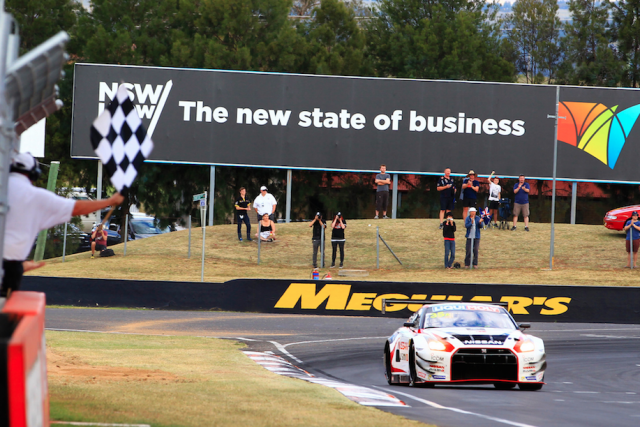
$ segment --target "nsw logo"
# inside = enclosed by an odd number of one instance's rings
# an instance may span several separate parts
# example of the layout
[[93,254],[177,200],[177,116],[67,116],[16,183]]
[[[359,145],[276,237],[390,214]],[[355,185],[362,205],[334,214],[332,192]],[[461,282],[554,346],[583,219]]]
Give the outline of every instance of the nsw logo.
[[[154,131],[171,90],[173,83],[170,79],[165,85],[156,85],[133,83],[124,83],[130,98],[135,104],[138,115],[147,126],[147,134],[151,137]],[[107,103],[115,97],[120,83],[116,82],[99,82],[99,93],[98,116],[102,113]]]
[[558,121],[558,140],[577,147],[593,156],[613,170],[625,143],[640,114],[640,104],[633,106],[621,111],[617,111],[618,105],[609,108],[600,103],[568,102],[561,102],[559,106],[559,116],[567,117]]

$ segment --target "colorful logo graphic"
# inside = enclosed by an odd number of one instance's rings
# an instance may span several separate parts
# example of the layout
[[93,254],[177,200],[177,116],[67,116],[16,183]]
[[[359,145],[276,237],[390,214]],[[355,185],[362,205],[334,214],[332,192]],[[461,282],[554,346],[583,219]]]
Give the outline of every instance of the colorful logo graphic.
[[613,169],[630,132],[640,115],[640,104],[631,107],[616,113],[617,105],[611,108],[599,103],[567,102],[560,102],[558,116],[567,118],[558,120],[558,140],[574,146],[588,153]]

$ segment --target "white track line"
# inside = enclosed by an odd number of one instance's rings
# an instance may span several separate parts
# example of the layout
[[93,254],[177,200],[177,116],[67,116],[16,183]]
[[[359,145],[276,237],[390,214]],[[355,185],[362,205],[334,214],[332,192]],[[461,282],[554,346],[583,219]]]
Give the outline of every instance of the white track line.
[[500,423],[518,427],[536,427],[531,425],[512,421],[476,413],[456,408],[448,407],[443,406],[434,402],[419,398],[412,395],[394,390],[390,390],[384,387],[372,386],[390,393],[402,395],[425,404],[434,408],[447,410],[463,414],[476,416],[482,418],[494,421]]
[[303,344],[318,343],[328,342],[345,341],[358,340],[381,339],[387,339],[388,337],[386,336],[384,337],[358,337],[354,338],[334,339],[319,340],[309,341],[297,342],[286,344],[282,348],[287,347],[293,345]]
[[286,350],[284,346],[279,343],[275,341],[270,341],[278,350],[290,358],[301,364],[305,363],[301,360],[292,355]]

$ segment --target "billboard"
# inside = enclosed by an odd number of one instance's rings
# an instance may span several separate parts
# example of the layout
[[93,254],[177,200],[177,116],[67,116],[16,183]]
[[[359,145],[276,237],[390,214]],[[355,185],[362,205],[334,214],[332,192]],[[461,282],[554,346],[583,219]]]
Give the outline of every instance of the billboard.
[[[114,95],[119,84],[125,83],[156,146],[149,161],[158,162],[371,172],[385,162],[389,171],[400,173],[437,174],[449,166],[454,174],[465,174],[471,169],[487,175],[494,169],[499,176],[512,177],[524,174],[529,178],[552,178],[555,121],[556,95],[556,86],[474,82],[368,78],[85,64],[76,64],[74,77],[73,120],[71,155],[76,158],[97,158],[89,141],[90,124]],[[640,132],[635,126],[640,110],[640,94],[637,90],[575,87],[561,87],[558,135],[558,179],[583,181],[640,182],[635,165],[640,157]]]

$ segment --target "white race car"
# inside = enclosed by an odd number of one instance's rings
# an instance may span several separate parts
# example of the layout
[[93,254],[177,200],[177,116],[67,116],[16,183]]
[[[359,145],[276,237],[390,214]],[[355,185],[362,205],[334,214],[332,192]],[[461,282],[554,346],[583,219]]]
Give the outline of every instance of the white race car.
[[425,385],[466,383],[492,384],[499,389],[510,389],[518,385],[521,390],[540,390],[544,384],[544,375],[546,368],[546,355],[543,341],[539,338],[522,332],[529,324],[517,324],[507,310],[499,304],[468,302],[452,302],[385,300],[382,306],[403,303],[427,303],[416,312],[385,342],[384,353],[385,374],[389,384]]

